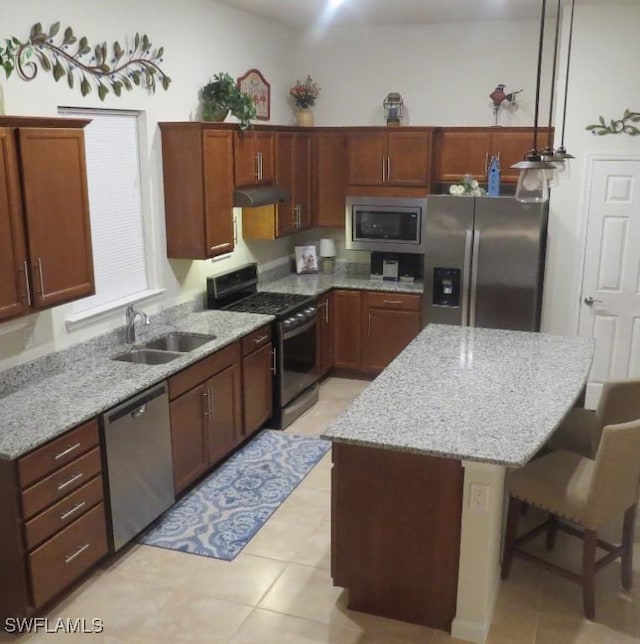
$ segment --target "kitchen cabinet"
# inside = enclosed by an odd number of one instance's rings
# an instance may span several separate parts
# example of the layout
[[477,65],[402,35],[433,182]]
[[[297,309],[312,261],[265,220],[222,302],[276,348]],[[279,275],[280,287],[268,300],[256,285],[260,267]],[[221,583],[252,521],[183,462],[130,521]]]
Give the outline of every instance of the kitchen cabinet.
[[14,461],[0,460],[0,503],[3,509],[0,519],[0,546],[4,555],[0,560],[0,578],[12,581],[0,588],[0,617],[31,615],[83,575],[108,553],[105,506],[103,500],[102,461],[97,419],[93,419]]
[[332,295],[333,311],[333,366],[338,369],[343,369],[370,376],[377,374],[389,364],[421,330],[421,296],[417,294],[377,291],[334,290]]
[[428,189],[431,181],[432,128],[401,128],[391,131],[387,128],[355,128],[350,130],[347,136],[348,152],[348,186],[420,187]]
[[383,370],[416,336],[421,328],[421,296],[417,295],[391,292],[364,292],[363,297],[363,316],[362,320],[363,330],[362,369],[366,372],[376,374]]
[[361,318],[362,298],[362,292],[357,290],[334,290],[331,298],[333,313],[333,363],[335,368],[359,371],[361,366],[362,348]]
[[317,322],[317,336],[316,340],[318,373],[321,378],[327,374],[333,366],[333,330],[334,324],[333,319],[332,294],[326,293],[318,297],[317,304],[318,315]]
[[235,183],[236,187],[261,184],[270,184],[274,182],[275,174],[275,139],[273,131],[255,130],[247,131],[236,131],[234,135],[234,161]]
[[[522,160],[525,154],[532,148],[533,128],[465,128],[444,128],[438,132],[437,141],[436,180],[440,182],[460,182],[465,174],[471,174],[480,182],[486,181],[488,163],[492,156],[499,156],[501,168],[501,182],[516,183],[520,172],[511,168],[512,165]],[[539,148],[545,148],[548,136],[548,129],[539,130],[538,141]]]
[[242,441],[241,351],[239,341],[191,365],[169,379],[169,389],[174,480],[175,493],[179,494]]
[[273,364],[274,356],[271,338],[271,327],[267,325],[246,336],[242,341],[242,355],[243,425],[243,433],[245,437],[254,433],[272,416],[273,408]]
[[311,227],[311,134],[288,131],[280,131],[275,134],[275,181],[290,193],[290,199],[284,203],[243,210],[243,238],[266,239],[274,239],[307,229]]
[[234,183],[233,130],[207,123],[190,122],[186,123],[161,123],[164,188],[165,218],[168,258],[207,259],[231,252],[234,248],[233,196]]
[[90,121],[75,119],[36,119],[0,116],[0,266],[3,275],[8,276],[0,287],[0,319],[18,316],[90,295],[95,292],[87,186],[83,127]]
[[326,227],[345,228],[345,201],[347,189],[347,178],[346,133],[342,130],[321,130],[313,133],[313,198],[313,227]]

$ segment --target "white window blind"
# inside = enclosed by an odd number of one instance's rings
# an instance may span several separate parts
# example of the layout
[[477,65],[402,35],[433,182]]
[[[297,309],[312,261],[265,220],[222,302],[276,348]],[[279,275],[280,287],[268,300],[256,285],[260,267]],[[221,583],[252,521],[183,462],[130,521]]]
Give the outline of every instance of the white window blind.
[[140,179],[138,133],[138,114],[132,113],[73,110],[74,115],[93,119],[84,129],[96,295],[73,302],[73,313],[78,314],[93,310],[105,310],[148,290],[148,281],[145,250]]

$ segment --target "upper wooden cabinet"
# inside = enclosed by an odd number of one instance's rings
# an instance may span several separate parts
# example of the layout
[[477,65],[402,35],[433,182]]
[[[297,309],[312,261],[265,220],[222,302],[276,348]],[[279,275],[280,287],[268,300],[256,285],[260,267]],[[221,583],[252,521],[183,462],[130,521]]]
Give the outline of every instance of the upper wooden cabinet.
[[273,239],[311,228],[311,135],[306,132],[280,131],[275,134],[275,182],[290,192],[290,200],[276,205],[246,209],[243,213],[243,234],[244,238]]
[[275,138],[273,132],[259,130],[235,131],[234,145],[235,187],[260,184],[270,184],[274,182],[275,172]]
[[0,286],[0,319],[9,318],[90,295],[95,293],[83,128],[89,120],[6,118],[0,117],[0,266],[6,278]]
[[[532,147],[533,137],[533,128],[484,128],[466,127],[464,128],[447,128],[440,130],[437,136],[436,180],[440,182],[456,182],[461,180],[465,174],[472,174],[478,181],[485,182],[489,161],[492,156],[499,156],[502,182],[511,183],[517,182],[519,173],[510,166],[521,160]],[[539,148],[545,148],[548,136],[548,129],[539,131],[538,144]]]
[[348,132],[348,185],[369,186],[421,187],[430,187],[431,170],[432,130],[428,128],[402,128],[390,130],[389,128],[353,128]]
[[320,130],[313,133],[313,225],[317,227],[334,227],[343,228],[345,224],[345,202],[347,187],[347,165],[346,146],[347,136],[344,130]]
[[233,146],[233,130],[219,129],[209,123],[161,123],[164,185],[165,219],[167,242],[167,254],[169,258],[205,259],[231,252],[234,247],[233,208],[233,169],[234,165]]

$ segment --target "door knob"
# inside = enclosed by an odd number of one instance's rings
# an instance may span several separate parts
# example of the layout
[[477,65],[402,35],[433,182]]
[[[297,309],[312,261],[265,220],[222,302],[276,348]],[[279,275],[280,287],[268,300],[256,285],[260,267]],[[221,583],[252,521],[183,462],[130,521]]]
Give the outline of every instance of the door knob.
[[593,306],[591,305],[596,304],[602,303],[602,300],[594,299],[593,297],[589,296],[584,298],[584,303],[589,306]]

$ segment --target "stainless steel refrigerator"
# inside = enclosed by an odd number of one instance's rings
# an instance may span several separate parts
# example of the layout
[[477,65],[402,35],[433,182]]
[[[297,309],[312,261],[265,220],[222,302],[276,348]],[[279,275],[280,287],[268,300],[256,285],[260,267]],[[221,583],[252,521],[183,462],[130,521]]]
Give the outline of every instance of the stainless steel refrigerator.
[[425,237],[425,295],[424,310],[426,322],[474,326],[488,328],[539,331],[547,232],[548,204],[524,204],[511,197],[459,197],[438,195],[428,197],[423,233]]

